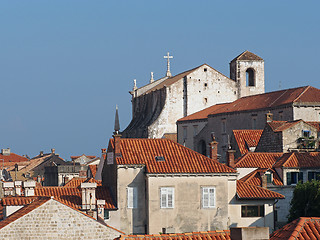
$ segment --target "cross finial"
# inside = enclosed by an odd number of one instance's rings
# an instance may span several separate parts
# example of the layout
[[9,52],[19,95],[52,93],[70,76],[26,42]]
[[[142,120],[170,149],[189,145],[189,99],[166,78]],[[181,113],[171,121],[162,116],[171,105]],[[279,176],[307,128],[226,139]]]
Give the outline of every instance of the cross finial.
[[154,75],[153,77],[154,73],[152,72],[151,71],[151,76],[150,83],[154,82]]
[[163,57],[167,59],[167,70],[166,75],[167,77],[171,77],[172,75],[170,71],[170,60],[168,60],[174,57],[172,56],[170,56],[169,53],[168,51],[166,56]]

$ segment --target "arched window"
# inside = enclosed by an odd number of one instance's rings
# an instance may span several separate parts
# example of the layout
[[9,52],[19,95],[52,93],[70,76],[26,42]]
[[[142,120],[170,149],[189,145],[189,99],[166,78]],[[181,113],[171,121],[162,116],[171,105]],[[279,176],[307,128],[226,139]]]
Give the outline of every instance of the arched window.
[[207,148],[206,150],[206,144],[204,140],[202,140],[199,142],[198,149],[199,151],[198,152],[206,156],[206,152]]
[[255,86],[255,73],[253,69],[252,68],[248,68],[246,71],[246,85],[249,86]]

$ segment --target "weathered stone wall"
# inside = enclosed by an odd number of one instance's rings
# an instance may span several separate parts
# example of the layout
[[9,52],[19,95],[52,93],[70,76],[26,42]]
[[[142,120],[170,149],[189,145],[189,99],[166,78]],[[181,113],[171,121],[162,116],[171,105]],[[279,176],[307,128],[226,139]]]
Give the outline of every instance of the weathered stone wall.
[[[191,149],[196,149],[194,145],[194,141],[193,137],[194,137],[199,134],[200,131],[206,126],[207,122],[207,120],[203,120],[199,121],[193,121],[191,126],[188,123],[180,125],[177,125],[177,133],[178,143],[182,144],[187,147]],[[186,134],[186,138],[184,135],[185,128],[187,132]]]
[[120,232],[102,224],[89,217],[84,215],[76,210],[72,209],[61,203],[52,199],[39,207],[11,223],[0,229],[0,239],[68,239],[113,239],[120,236]]
[[258,152],[282,152],[283,150],[283,139],[282,132],[274,132],[270,126],[268,125],[266,125],[262,134],[259,142],[257,146],[255,151]]
[[302,119],[305,121],[320,121],[320,105],[316,105],[314,104],[310,105],[304,104],[295,103],[294,108],[294,119]]

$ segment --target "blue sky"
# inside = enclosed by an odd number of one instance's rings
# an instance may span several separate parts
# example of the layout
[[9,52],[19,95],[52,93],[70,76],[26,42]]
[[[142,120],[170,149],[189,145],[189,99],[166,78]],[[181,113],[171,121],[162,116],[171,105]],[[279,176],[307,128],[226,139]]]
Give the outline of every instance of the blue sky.
[[65,159],[70,159],[70,155],[100,155],[100,149],[106,146],[113,132],[115,104],[119,105],[121,129],[125,128],[131,120],[131,97],[128,91],[132,89],[133,79],[137,79],[138,87],[148,83],[152,70],[156,79],[165,75],[166,63],[163,57],[168,50],[174,57],[171,64],[172,73],[176,74],[206,63],[229,77],[229,61],[245,50],[254,52],[265,60],[266,91],[309,85],[320,88],[319,76],[320,34],[320,1],[314,1],[187,1],[117,1],[47,0],[9,1],[2,0],[0,4],[0,79],[1,83],[0,120],[0,149],[9,147],[18,154],[27,154],[32,157],[42,150],[48,153],[52,147]]

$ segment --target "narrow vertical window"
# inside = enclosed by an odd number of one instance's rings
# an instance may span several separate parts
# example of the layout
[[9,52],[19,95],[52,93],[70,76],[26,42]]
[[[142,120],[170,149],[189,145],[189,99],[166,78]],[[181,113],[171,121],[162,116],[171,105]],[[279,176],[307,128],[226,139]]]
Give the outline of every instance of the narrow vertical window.
[[222,120],[222,133],[226,133],[226,120]]
[[202,190],[202,207],[205,208],[211,208],[215,207],[215,188],[213,187],[203,187]]
[[252,68],[248,68],[246,71],[246,85],[249,86],[255,86],[255,73],[253,69]]
[[166,187],[164,188],[160,188],[160,207],[163,208],[174,208],[174,188],[170,187]]
[[186,140],[187,138],[187,127],[185,127],[187,126],[183,127],[183,139]]
[[127,207],[130,208],[137,208],[137,188],[135,187],[128,187],[127,190]]
[[198,125],[194,125],[193,128],[193,136],[196,136],[198,132]]

